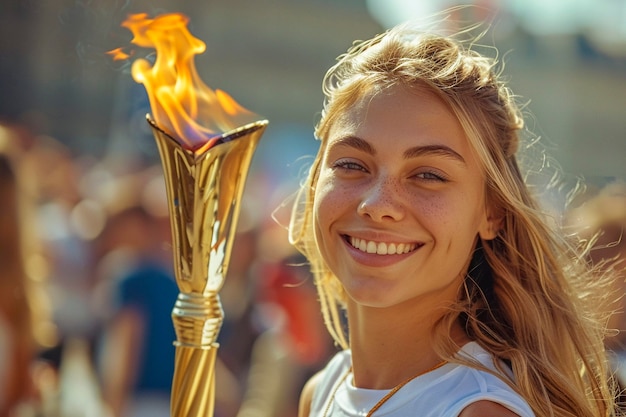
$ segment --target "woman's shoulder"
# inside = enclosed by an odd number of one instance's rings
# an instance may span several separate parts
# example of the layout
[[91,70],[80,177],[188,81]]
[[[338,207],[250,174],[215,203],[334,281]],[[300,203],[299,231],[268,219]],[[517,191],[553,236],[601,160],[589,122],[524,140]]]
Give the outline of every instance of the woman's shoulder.
[[305,417],[309,416],[311,408],[319,408],[321,399],[325,398],[327,391],[331,389],[335,380],[351,366],[351,358],[349,350],[344,350],[335,354],[330,360],[323,370],[319,371],[308,380],[301,392],[299,404],[299,417]]
[[502,417],[535,416],[527,402],[512,386],[514,376],[503,362],[497,366],[498,359],[482,348],[475,342],[471,342],[463,347],[458,355],[466,360],[474,361],[483,366],[486,370],[471,366],[461,365],[454,365],[447,379],[442,382],[439,389],[446,392],[454,386],[454,395],[456,399],[455,406],[460,413],[459,417],[469,417],[478,416],[482,417],[495,416]]
[[514,378],[512,371],[506,364],[498,359],[482,347],[477,342],[473,341],[463,346],[457,355],[460,359],[475,363],[493,372],[495,374],[500,376],[496,379],[508,380],[512,381]]
[[298,412],[298,417],[308,417],[310,413],[313,397],[314,392],[319,384],[323,371],[319,371],[310,378],[306,383],[303,388],[300,396]]
[[486,400],[482,400],[473,403],[464,408],[458,417],[520,417],[518,414],[498,403]]

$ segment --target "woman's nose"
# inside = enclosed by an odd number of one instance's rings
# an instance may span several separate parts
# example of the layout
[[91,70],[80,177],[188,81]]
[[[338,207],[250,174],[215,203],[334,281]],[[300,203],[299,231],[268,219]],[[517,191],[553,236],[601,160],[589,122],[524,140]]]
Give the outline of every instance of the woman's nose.
[[397,181],[390,179],[386,179],[373,184],[364,194],[362,200],[357,209],[358,215],[366,216],[375,221],[395,220],[396,221],[402,219],[405,213],[404,205],[402,203],[400,186]]

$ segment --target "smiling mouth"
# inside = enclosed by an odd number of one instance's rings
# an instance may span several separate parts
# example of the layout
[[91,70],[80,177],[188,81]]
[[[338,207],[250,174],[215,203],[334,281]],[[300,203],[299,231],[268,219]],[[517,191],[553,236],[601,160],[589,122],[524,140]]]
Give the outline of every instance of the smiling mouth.
[[415,250],[421,246],[419,243],[393,243],[369,241],[364,239],[350,236],[345,236],[346,241],[354,248],[366,253],[372,254],[383,255],[406,254]]

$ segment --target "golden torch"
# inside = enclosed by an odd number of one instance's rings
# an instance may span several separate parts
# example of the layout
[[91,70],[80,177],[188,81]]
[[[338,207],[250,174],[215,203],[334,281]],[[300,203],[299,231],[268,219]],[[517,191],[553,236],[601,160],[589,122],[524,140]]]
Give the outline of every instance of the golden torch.
[[131,65],[134,80],[144,84],[149,96],[152,116],[147,116],[159,150],[164,172],[171,223],[175,274],[180,293],[173,309],[172,316],[177,337],[174,375],[171,396],[171,417],[213,416],[217,339],[223,320],[223,312],[218,294],[226,276],[245,182],[254,150],[268,123],[244,109],[223,91],[213,91],[199,79],[194,64],[194,55],[205,51],[205,44],[191,35],[187,29],[188,18],[180,14],[168,14],[149,19],[146,14],[130,15],[122,25],[132,31],[134,45],[157,49],[154,64],[140,58]]

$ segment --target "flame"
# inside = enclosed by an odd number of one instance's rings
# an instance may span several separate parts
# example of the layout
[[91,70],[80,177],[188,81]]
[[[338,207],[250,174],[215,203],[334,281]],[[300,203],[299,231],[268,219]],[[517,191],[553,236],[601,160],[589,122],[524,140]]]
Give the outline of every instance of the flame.
[[205,149],[213,145],[220,135],[258,119],[256,115],[242,107],[226,92],[209,88],[200,78],[195,67],[194,56],[205,51],[206,47],[204,42],[194,37],[187,29],[188,17],[179,13],[164,14],[151,19],[145,13],[129,15],[122,25],[133,33],[132,43],[138,46],[156,49],[156,58],[152,66],[146,59],[137,59],[132,65],[131,73],[135,81],[144,85],[148,94],[153,118],[157,124],[183,144],[193,150],[200,148]]
[[131,55],[125,52],[124,52],[123,48],[116,48],[114,49],[105,53],[109,55],[110,55],[114,61],[124,60],[129,59]]

